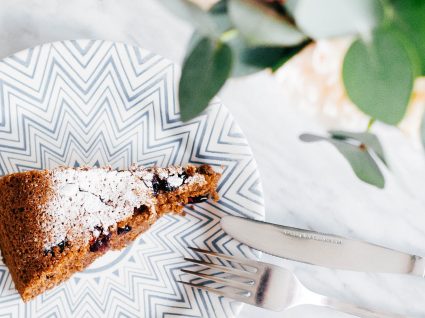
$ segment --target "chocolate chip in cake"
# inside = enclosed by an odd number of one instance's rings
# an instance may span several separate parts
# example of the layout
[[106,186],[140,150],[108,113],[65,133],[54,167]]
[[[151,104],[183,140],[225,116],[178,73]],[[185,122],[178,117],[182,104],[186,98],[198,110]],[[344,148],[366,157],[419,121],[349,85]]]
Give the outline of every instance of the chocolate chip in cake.
[[160,184],[160,190],[164,191],[165,192],[170,192],[174,190],[175,188],[169,184],[167,180],[165,179],[161,180],[159,181],[161,181]]
[[67,247],[69,244],[67,240],[66,239],[62,241],[56,246],[58,246],[61,253],[64,251],[65,247]]
[[98,238],[90,245],[90,250],[91,252],[104,251],[109,247],[109,242],[111,237],[111,233],[107,233],[109,234],[100,234]]
[[195,203],[199,203],[207,201],[209,197],[209,195],[204,195],[200,196],[194,197],[189,197],[188,199],[188,203],[192,203],[193,204]]
[[183,172],[178,174],[178,177],[182,179],[182,184],[184,184],[188,177],[189,177],[187,173],[185,171]]
[[213,175],[214,173],[214,171],[211,166],[207,165],[200,165],[202,166],[198,167],[197,171],[202,174],[207,175]]
[[124,234],[132,230],[132,227],[128,225],[123,226],[125,227],[118,227],[117,230],[118,235]]
[[44,256],[48,256],[50,253],[54,258],[55,254],[54,251],[52,250],[54,249],[46,249],[43,251],[44,255]]
[[106,250],[109,246],[109,242],[111,238],[111,234],[110,232],[106,234],[105,235],[104,230],[102,226],[95,226],[95,231],[100,234],[98,234],[98,236],[93,238],[91,243],[90,244],[90,251],[93,252],[102,251]]
[[55,246],[49,249],[44,250],[44,255],[46,256],[50,254],[50,255],[54,257],[57,254],[54,252],[58,252],[58,250],[61,254],[65,249],[65,247],[69,246],[69,243],[66,238],[64,240],[59,243]]
[[152,178],[152,188],[155,196],[156,195],[157,195],[160,189],[159,190],[160,186],[160,180],[157,174],[154,174]]
[[152,187],[154,194],[154,195],[158,195],[158,194],[160,191],[169,192],[174,190],[175,188],[169,184],[167,180],[165,179],[161,179],[158,174],[154,174],[152,178]]
[[135,207],[134,210],[134,215],[144,214],[144,213],[148,212],[149,209],[148,208],[146,205],[142,205],[139,207]]

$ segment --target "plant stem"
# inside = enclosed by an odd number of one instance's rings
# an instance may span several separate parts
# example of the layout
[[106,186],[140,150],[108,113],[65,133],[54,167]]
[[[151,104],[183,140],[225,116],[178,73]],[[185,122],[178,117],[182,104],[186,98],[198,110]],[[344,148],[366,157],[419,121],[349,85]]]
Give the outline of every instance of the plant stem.
[[369,132],[371,128],[375,121],[375,119],[373,118],[371,118],[368,123],[367,127],[366,132]]
[[220,35],[219,40],[222,42],[228,42],[236,37],[239,33],[239,32],[235,27],[224,32]]

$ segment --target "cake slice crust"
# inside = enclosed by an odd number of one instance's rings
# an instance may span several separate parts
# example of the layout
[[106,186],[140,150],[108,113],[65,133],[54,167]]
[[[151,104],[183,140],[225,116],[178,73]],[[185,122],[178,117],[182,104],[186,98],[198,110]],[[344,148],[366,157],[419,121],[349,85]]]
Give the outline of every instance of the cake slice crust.
[[133,241],[137,236],[145,231],[161,216],[166,213],[182,213],[184,205],[209,198],[217,199],[216,186],[221,175],[206,165],[198,167],[190,165],[186,167],[151,168],[145,169],[134,166],[127,170],[117,171],[110,168],[58,168],[51,170],[31,171],[13,174],[0,178],[0,247],[4,261],[9,268],[16,287],[25,302],[68,279],[75,272],[81,271],[109,249],[121,249]]

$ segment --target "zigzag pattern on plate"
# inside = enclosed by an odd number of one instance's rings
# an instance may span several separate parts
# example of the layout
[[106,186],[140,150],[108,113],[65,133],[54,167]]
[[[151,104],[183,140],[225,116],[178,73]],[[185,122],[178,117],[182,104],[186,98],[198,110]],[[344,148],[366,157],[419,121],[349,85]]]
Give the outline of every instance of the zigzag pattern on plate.
[[180,285],[176,281],[182,274],[179,269],[187,265],[181,257],[190,255],[187,245],[210,248],[232,254],[242,254],[253,258],[252,252],[223,233],[218,224],[222,214],[232,214],[261,219],[264,215],[260,182],[255,162],[245,139],[237,125],[225,107],[217,100],[212,103],[207,112],[187,123],[180,122],[178,106],[175,99],[177,69],[171,62],[157,55],[133,46],[103,41],[78,40],[51,43],[20,52],[0,62],[0,176],[11,172],[54,167],[60,165],[108,165],[124,168],[135,162],[142,165],[166,166],[171,164],[208,163],[223,171],[223,177],[219,186],[220,201],[204,203],[187,210],[187,217],[167,216],[159,220],[150,231],[123,252],[110,252],[84,272],[76,274],[67,283],[47,292],[28,304],[23,304],[15,290],[6,266],[0,262],[0,317],[162,317],[175,314],[194,317],[231,317],[241,305],[219,297]]

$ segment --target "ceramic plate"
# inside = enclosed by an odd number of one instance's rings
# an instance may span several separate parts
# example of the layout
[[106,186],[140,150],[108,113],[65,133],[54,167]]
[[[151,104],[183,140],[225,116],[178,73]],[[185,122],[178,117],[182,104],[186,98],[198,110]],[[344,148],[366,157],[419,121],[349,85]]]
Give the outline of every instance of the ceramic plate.
[[246,140],[228,110],[218,101],[214,101],[206,112],[188,123],[179,121],[179,108],[176,102],[176,88],[178,68],[170,61],[143,49],[125,44],[100,41],[79,40],[57,42],[40,46],[20,52],[0,62],[0,175],[34,169],[52,168],[61,165],[76,166],[83,165],[127,167],[132,163],[148,166],[192,163],[196,164],[207,163],[224,171],[219,187],[220,201],[203,203],[187,209],[186,217],[164,216],[144,235],[122,252],[110,252],[90,266],[86,271],[76,274],[67,282],[24,305],[17,293],[6,266],[0,260],[0,317],[169,317],[177,315],[196,317],[231,317],[236,315],[242,305],[217,296],[175,282],[182,278],[181,268],[187,266],[183,256],[196,256],[187,250],[188,245],[201,247],[236,255],[255,256],[248,248],[235,242],[220,229],[219,220],[225,214],[241,215],[251,218],[262,219],[264,215],[261,187],[256,164]]

